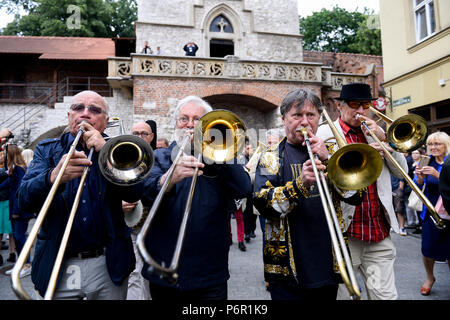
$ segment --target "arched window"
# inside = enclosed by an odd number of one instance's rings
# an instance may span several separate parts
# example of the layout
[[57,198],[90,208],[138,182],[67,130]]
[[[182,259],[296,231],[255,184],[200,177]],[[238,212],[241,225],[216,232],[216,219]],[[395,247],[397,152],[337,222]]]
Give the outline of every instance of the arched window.
[[210,25],[209,31],[212,32],[217,32],[234,33],[233,27],[229,20],[223,15],[221,15],[223,14],[219,15],[214,19]]

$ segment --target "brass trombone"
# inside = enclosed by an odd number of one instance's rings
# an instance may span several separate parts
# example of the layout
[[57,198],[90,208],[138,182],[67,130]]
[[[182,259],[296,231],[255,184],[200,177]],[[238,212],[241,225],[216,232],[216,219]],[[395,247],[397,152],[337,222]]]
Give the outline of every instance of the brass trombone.
[[[375,113],[388,123],[390,126],[388,130],[387,138],[391,147],[400,152],[406,152],[417,149],[423,144],[426,139],[428,134],[428,130],[426,122],[422,117],[415,115],[408,115],[401,117],[395,121],[393,121],[383,114],[383,115],[371,106],[370,110]],[[401,167],[391,154],[379,139],[363,120],[361,120],[361,124],[365,127],[372,137],[382,149],[386,157],[399,171],[403,177],[427,208],[434,225],[439,229],[444,229],[446,226],[442,218],[440,217],[435,208],[429,200],[409,176]],[[358,113],[355,117],[359,118]]]
[[[149,173],[153,163],[153,153],[149,145],[138,137],[132,136],[120,136],[110,139],[103,147],[99,155],[99,166],[103,174],[101,159],[107,158],[111,160],[113,168],[112,172],[133,171],[134,168],[139,167],[139,177],[133,176],[131,183],[136,183],[144,178]],[[32,300],[23,288],[20,279],[20,273],[31,250],[33,244],[43,223],[49,208],[52,202],[68,164],[74,153],[80,139],[85,130],[82,122],[75,138],[68,152],[60,170],[39,213],[13,269],[11,277],[12,288],[17,297],[22,300]],[[64,256],[75,216],[81,196],[85,180],[89,171],[89,167],[85,167],[81,178],[61,242],[46,291],[44,298],[46,300],[51,300],[55,290],[60,269]],[[129,141],[127,142],[125,147],[117,143],[118,138],[122,143],[128,137]],[[119,179],[112,181],[108,175],[104,177],[114,183],[119,184]],[[90,160],[95,149],[91,147],[88,158]],[[130,152],[134,157],[137,153],[140,156],[133,159],[130,156]],[[125,179],[124,184],[128,185],[131,179]],[[145,166],[146,170],[142,170]]]
[[386,134],[388,142],[393,149],[399,152],[404,153],[412,151],[424,144],[429,134],[429,129],[425,120],[420,116],[413,114],[406,115],[399,118],[394,121],[371,106],[370,110],[378,116],[382,120],[387,123],[389,127]]
[[[364,144],[349,144],[343,139],[325,110],[324,109],[323,114],[338,144],[339,148],[328,161],[328,176],[334,185],[344,190],[355,190],[366,187],[376,181],[382,169],[382,159],[378,152],[371,146]],[[318,156],[313,154],[311,148],[307,129],[303,127],[296,130],[301,132],[304,137],[305,142],[312,165],[324,211],[332,243],[333,249],[340,273],[344,283],[352,299],[357,300],[361,300],[361,295],[353,269],[351,260],[339,225],[331,194],[328,187],[324,172],[318,170],[314,161]]]
[[[206,114],[199,120],[194,129],[193,140],[194,138],[194,148],[198,153],[197,160],[201,162],[202,156],[205,160],[219,163],[223,163],[236,157],[237,154],[241,152],[245,142],[245,137],[244,133],[246,128],[241,119],[235,114],[229,111],[223,110],[216,110]],[[178,234],[176,246],[170,263],[166,266],[164,261],[159,263],[152,257],[145,246],[145,239],[151,225],[164,195],[172,178],[174,170],[186,148],[190,145],[191,135],[186,135],[181,144],[178,152],[171,166],[167,172],[167,176],[153,204],[141,230],[137,237],[136,243],[140,253],[145,262],[149,265],[148,271],[158,275],[162,278],[171,283],[175,283],[178,278],[177,270],[182,248],[189,216],[198,173],[198,166],[195,170],[190,187],[190,190],[181,225]]]

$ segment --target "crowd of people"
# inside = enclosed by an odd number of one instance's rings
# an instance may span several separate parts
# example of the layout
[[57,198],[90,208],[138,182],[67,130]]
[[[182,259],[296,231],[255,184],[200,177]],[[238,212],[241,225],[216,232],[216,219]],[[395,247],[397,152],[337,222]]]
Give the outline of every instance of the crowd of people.
[[[434,281],[433,268],[436,261],[450,263],[450,233],[439,229],[425,204],[418,213],[408,207],[408,198],[412,191],[401,171],[409,175],[434,206],[440,201],[444,204],[439,216],[447,223],[445,209],[450,210],[449,167],[450,138],[444,131],[428,135],[424,148],[405,154],[395,151],[387,141],[386,131],[369,115],[373,99],[369,84],[353,83],[344,86],[335,101],[339,116],[332,124],[319,125],[323,106],[319,97],[310,89],[296,89],[287,94],[280,106],[283,134],[278,130],[270,130],[265,138],[267,145],[259,148],[246,139],[242,153],[235,155],[235,161],[217,164],[204,161],[195,153],[194,130],[200,120],[213,110],[206,100],[196,96],[180,98],[173,115],[174,133],[172,141],[157,136],[157,123],[152,120],[135,123],[130,133],[144,140],[154,151],[153,166],[146,178],[127,186],[112,183],[101,175],[98,160],[99,154],[108,139],[105,132],[109,118],[109,109],[105,99],[94,91],[83,91],[72,98],[68,113],[68,127],[60,137],[38,142],[30,163],[30,153],[9,142],[13,134],[7,129],[1,129],[0,176],[0,234],[9,236],[9,261],[14,262],[24,246],[29,221],[37,214],[55,181],[60,181],[46,220],[37,238],[33,257],[29,257],[19,276],[24,277],[30,274],[38,297],[45,296],[55,258],[84,167],[90,168],[75,218],[53,299],[224,300],[228,299],[229,249],[233,242],[231,223],[234,217],[237,224],[237,243],[240,250],[246,252],[245,243],[253,241],[258,219],[263,237],[261,244],[266,285],[273,300],[350,299],[350,292],[343,282],[334,251],[317,179],[317,171],[326,172],[329,160],[339,149],[333,126],[348,144],[369,144],[381,158],[380,174],[369,185],[350,191],[335,186],[329,189],[351,259],[353,272],[360,274],[369,299],[394,300],[398,298],[394,270],[396,249],[391,238],[392,231],[406,237],[408,227],[421,233],[425,280],[419,293],[430,296]],[[149,260],[141,255],[138,241],[143,221],[156,200],[160,201],[158,214],[144,239],[144,245],[155,261],[167,266],[177,245],[178,230],[184,219],[184,209],[189,196],[193,199],[176,275],[158,271]],[[65,160],[81,127],[83,132],[70,160]],[[72,278],[75,267],[80,279],[75,286]],[[194,175],[196,175],[195,193],[189,193]],[[180,152],[181,141],[188,141],[189,147]],[[428,155],[429,163],[421,162],[421,153]],[[396,162],[388,161],[387,151]],[[135,221],[131,218],[135,213],[139,218]],[[8,247],[3,241],[2,250]],[[92,158],[87,156],[92,149]]]

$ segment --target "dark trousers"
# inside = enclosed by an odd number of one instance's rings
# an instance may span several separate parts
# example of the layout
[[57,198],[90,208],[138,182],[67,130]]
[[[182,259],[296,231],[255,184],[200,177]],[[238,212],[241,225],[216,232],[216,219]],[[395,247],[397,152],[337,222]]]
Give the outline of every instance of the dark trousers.
[[206,300],[223,301],[227,300],[227,282],[211,287],[187,291],[182,291],[176,288],[167,287],[158,285],[157,284],[149,283],[150,293],[152,300],[164,300],[185,301]]
[[[27,219],[12,219],[11,221],[12,225],[13,235],[15,241],[16,251],[19,256],[21,252],[27,239],[27,235],[26,234],[28,227],[29,220]],[[26,263],[30,263],[30,258],[28,255],[26,262]]]
[[245,234],[246,236],[249,235],[256,230],[256,221],[258,216],[253,213],[253,207],[252,203],[247,200],[247,206],[243,213],[244,224]]
[[270,282],[269,289],[271,296],[271,300],[313,300],[320,301],[327,300],[331,301],[336,300],[337,296],[338,289],[338,285],[329,285],[317,288],[301,288],[297,283],[287,282]]

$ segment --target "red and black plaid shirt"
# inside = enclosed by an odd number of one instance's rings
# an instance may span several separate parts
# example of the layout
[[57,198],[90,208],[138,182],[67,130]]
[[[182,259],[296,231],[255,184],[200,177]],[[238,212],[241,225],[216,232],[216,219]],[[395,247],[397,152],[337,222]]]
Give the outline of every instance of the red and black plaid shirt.
[[[381,210],[381,205],[378,198],[376,182],[375,182],[369,186],[361,204],[355,207],[353,219],[348,228],[348,235],[360,240],[367,242],[378,242],[384,239],[389,235],[387,226],[384,219],[384,215]],[[365,136],[360,128],[352,128],[345,123],[339,118],[340,124],[345,136],[347,143],[367,143]]]

